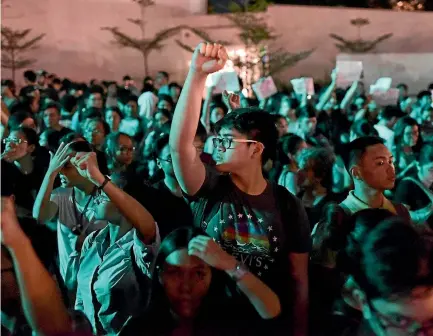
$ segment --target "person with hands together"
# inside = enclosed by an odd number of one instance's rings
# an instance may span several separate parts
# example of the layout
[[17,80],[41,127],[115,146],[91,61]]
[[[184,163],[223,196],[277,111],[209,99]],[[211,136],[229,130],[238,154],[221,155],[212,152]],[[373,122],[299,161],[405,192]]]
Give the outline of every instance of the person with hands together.
[[271,319],[276,317],[281,313],[281,308],[278,296],[265,284],[258,278],[248,271],[248,269],[234,257],[223,250],[217,243],[207,236],[199,235],[192,239],[188,246],[188,254],[199,258],[210,266],[227,273],[236,283],[239,288],[247,297],[256,310],[263,319]]
[[158,228],[152,216],[139,202],[112,183],[109,177],[103,175],[98,168],[96,153],[92,152],[78,152],[72,157],[70,162],[81,176],[92,183],[98,190],[95,198],[94,213],[95,219],[107,221],[107,226],[90,234],[84,241],[81,253],[77,276],[77,291],[75,309],[84,312],[89,319],[95,334],[114,335],[118,334],[128,319],[145,304],[147,289],[147,284],[153,262],[160,240]]
[[[152,277],[152,283],[149,302],[142,313],[130,319],[119,335],[126,336],[151,335],[263,335],[264,330],[260,327],[266,326],[266,331],[274,335],[278,325],[280,310],[280,301],[273,291],[245,268],[236,262],[236,259],[225,252],[209,237],[200,230],[189,225],[172,231],[161,243],[156,259]],[[240,299],[243,294],[250,300],[251,304]],[[234,284],[240,289],[241,293],[232,289]]]

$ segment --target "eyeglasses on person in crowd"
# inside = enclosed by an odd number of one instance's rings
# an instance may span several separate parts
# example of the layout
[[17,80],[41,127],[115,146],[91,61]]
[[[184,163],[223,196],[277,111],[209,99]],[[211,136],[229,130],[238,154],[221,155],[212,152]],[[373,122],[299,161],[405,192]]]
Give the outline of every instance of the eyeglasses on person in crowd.
[[125,153],[127,153],[131,152],[131,153],[135,152],[136,148],[137,147],[126,147],[122,146],[119,148],[120,152]]
[[240,139],[230,138],[216,137],[212,139],[213,145],[216,149],[217,148],[220,146],[224,147],[226,149],[230,149],[233,147],[231,147],[233,142],[238,143],[258,143],[258,141],[252,140]]
[[18,145],[23,143],[27,143],[29,142],[20,138],[12,138],[8,137],[8,138],[3,139],[3,143],[6,144],[12,143]]

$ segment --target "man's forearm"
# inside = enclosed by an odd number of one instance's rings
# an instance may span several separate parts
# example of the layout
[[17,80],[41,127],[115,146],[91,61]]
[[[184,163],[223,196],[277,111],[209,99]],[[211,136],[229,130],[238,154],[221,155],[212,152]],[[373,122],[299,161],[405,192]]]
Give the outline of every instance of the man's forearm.
[[47,218],[48,213],[46,213],[53,187],[56,176],[53,172],[48,171],[45,176],[41,186],[35,200],[32,213],[34,218],[40,221],[46,221],[52,218]]
[[173,126],[170,133],[170,146],[172,151],[180,152],[184,149],[193,145],[193,141],[197,130],[197,126],[200,118],[202,95],[205,85],[207,75],[205,74],[199,73],[191,69],[189,72],[184,85],[175,110],[172,123]]
[[293,336],[304,336],[308,335],[308,314],[309,296],[308,283],[302,283],[296,282],[294,290],[295,290],[293,319],[294,331]]

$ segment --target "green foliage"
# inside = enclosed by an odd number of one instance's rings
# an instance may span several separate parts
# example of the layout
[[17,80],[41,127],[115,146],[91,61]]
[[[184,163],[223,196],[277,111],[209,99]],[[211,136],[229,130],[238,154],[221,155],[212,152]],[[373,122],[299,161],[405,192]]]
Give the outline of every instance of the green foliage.
[[1,31],[2,57],[1,64],[2,68],[11,69],[12,73],[12,78],[14,79],[16,70],[25,68],[35,63],[36,60],[29,58],[25,58],[23,54],[27,52],[38,48],[38,43],[44,38],[45,34],[40,34],[30,38],[31,29],[17,30],[8,27],[2,26]]

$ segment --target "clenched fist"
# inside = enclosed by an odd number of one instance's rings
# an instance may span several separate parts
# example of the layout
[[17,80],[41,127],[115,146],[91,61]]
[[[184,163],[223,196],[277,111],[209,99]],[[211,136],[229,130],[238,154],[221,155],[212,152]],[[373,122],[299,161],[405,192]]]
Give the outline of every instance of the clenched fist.
[[224,46],[214,43],[200,43],[195,50],[192,59],[191,66],[190,64],[191,69],[197,72],[206,74],[210,74],[222,70],[228,58],[227,52]]

